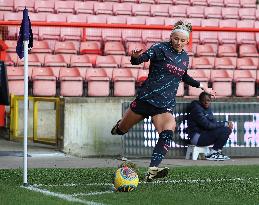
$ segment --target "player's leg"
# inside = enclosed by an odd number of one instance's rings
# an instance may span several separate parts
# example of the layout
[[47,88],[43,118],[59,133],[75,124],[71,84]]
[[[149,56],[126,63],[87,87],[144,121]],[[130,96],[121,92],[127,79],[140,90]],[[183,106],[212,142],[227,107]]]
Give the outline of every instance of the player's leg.
[[153,151],[150,164],[149,167],[147,177],[146,176],[147,181],[151,181],[153,179],[158,178],[162,178],[166,176],[167,176],[169,170],[167,167],[163,168],[158,167],[167,153],[170,146],[170,143],[173,137],[173,133],[175,129],[176,125],[175,120],[172,114],[168,112],[158,114],[152,117],[152,120],[155,127],[159,134],[159,139]]
[[136,124],[145,118],[145,113],[147,108],[146,104],[141,101],[137,99],[136,99],[132,102],[131,102],[130,106],[127,110],[123,116],[121,120],[118,121],[116,125],[112,128],[111,133],[111,134],[116,135],[122,135],[128,132],[128,130],[134,126]]

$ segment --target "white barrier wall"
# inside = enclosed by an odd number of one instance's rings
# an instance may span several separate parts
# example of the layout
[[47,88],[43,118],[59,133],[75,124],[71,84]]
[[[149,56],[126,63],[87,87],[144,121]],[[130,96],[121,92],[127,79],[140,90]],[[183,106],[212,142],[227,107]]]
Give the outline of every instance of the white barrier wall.
[[64,111],[64,136],[63,151],[69,154],[83,157],[92,156],[110,156],[121,155],[122,151],[122,143],[121,136],[115,136],[111,135],[110,131],[113,125],[121,118],[122,114],[122,102],[129,101],[134,98],[121,98],[111,97],[113,98],[105,97],[91,98],[65,98]]

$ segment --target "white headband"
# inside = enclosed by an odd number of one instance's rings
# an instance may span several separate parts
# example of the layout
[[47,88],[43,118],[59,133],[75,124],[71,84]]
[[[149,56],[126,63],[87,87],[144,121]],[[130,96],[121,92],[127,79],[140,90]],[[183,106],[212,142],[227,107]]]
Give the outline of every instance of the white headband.
[[172,33],[179,32],[183,33],[184,34],[189,38],[190,35],[189,32],[183,29],[176,29],[172,30]]

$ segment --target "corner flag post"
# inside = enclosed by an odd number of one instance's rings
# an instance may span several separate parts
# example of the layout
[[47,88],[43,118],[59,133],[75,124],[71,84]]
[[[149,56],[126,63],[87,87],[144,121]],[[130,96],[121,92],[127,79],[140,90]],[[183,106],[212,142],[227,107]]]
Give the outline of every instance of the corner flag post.
[[32,47],[33,35],[32,37],[31,25],[30,20],[28,14],[28,10],[25,8],[23,11],[23,18],[20,29],[19,36],[17,44],[16,51],[21,60],[24,56],[24,158],[23,163],[24,161],[23,180],[23,185],[26,186],[28,185],[27,174],[27,163],[28,165],[27,156],[27,148],[28,128],[28,47]]

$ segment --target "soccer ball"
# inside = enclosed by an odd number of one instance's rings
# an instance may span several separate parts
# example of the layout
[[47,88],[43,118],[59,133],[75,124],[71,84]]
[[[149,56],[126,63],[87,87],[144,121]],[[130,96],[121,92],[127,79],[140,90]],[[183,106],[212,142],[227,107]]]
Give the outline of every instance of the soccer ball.
[[116,191],[121,192],[129,192],[134,190],[137,188],[139,181],[139,179],[137,173],[132,169],[126,166],[123,166],[116,171],[114,175],[114,187]]

